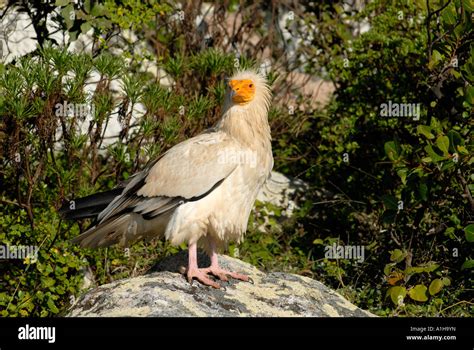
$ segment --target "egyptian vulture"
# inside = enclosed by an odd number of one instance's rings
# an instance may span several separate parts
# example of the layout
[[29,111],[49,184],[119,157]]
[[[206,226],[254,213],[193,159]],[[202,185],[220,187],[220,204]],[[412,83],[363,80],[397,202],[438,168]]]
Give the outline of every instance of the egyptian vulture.
[[[72,241],[83,247],[96,248],[117,244],[128,246],[137,240],[164,237],[174,245],[188,243],[189,259],[186,274],[190,284],[194,278],[206,285],[220,289],[220,285],[208,276],[212,275],[223,281],[227,281],[229,277],[248,282],[249,277],[240,273],[225,270],[219,266],[217,252],[222,251],[230,241],[241,242],[246,230],[249,216],[259,191],[270,175],[273,165],[270,129],[267,114],[270,106],[271,92],[264,75],[251,70],[238,71],[228,82],[222,117],[214,127],[173,147],[153,161],[141,171],[130,177],[127,182],[113,190],[74,200],[74,208],[65,204],[59,211],[68,219],[95,218],[95,224]],[[203,248],[210,257],[211,266],[199,269],[197,261],[197,247]]]

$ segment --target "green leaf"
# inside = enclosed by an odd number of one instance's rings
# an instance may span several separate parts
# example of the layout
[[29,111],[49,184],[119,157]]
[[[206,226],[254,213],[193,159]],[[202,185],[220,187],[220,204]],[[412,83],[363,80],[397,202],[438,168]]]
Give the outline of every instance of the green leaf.
[[59,7],[65,6],[69,4],[71,0],[56,0],[55,2],[55,6],[61,6]]
[[474,242],[474,224],[468,224],[464,229],[466,240],[469,242]]
[[414,301],[424,302],[428,300],[428,298],[426,294],[427,290],[427,287],[421,284],[416,285],[416,286],[409,290],[408,295],[409,295],[411,299],[416,300]]
[[388,263],[390,264],[386,264],[384,268],[384,273],[386,276],[390,275],[391,272],[393,267],[397,264],[394,263]]
[[438,162],[443,160],[446,158],[442,155],[441,155],[434,151],[434,150],[431,145],[428,145],[424,147],[425,152],[426,151],[433,162]]
[[86,13],[89,13],[91,10],[91,0],[85,0],[84,3],[84,9]]
[[50,288],[55,284],[55,280],[53,278],[45,276],[41,278],[42,286],[42,287],[46,288]]
[[456,146],[462,146],[464,145],[464,141],[461,135],[457,132],[453,130],[450,130],[447,134],[447,135],[449,139],[449,152],[453,152],[452,153],[456,152]]
[[434,68],[441,60],[442,62],[443,57],[438,50],[433,50],[433,53],[432,53],[430,62],[428,63],[428,67],[430,70]]
[[79,31],[70,31],[69,34],[70,40],[71,42],[77,40],[78,35],[80,34]]
[[444,286],[444,284],[442,280],[437,278],[438,279],[435,279],[430,283],[429,290],[430,295],[435,295],[441,291],[441,290]]
[[465,96],[466,94],[466,100],[469,105],[474,105],[474,86],[467,85],[469,86],[466,87],[466,91]]
[[432,139],[435,137],[431,132],[431,127],[426,125],[418,125],[417,128],[417,133],[422,135],[428,138],[428,139]]
[[318,238],[319,239],[315,239],[313,242],[313,244],[318,245],[323,245],[324,243],[322,239]]
[[473,5],[472,0],[463,0],[463,5],[465,9],[471,12],[474,11],[474,3]]
[[382,200],[384,204],[387,209],[398,210],[398,203],[397,199],[393,196],[391,195],[383,195],[382,198]]
[[474,259],[470,259],[466,260],[463,264],[461,268],[461,270],[470,269],[474,268]]
[[431,157],[423,157],[422,160],[422,162],[427,163],[431,163],[432,161]]
[[397,306],[401,305],[407,294],[407,291],[405,287],[401,286],[395,286],[390,288],[388,292],[393,303]]
[[44,273],[47,274],[52,273],[53,271],[53,269],[51,265],[49,264],[47,264],[45,268],[45,269]]
[[90,13],[92,17],[100,17],[106,14],[107,11],[105,6],[101,4],[97,4],[95,5],[94,5]]
[[395,141],[389,141],[385,143],[384,148],[386,154],[390,160],[394,161],[399,159],[400,155],[399,156],[400,150],[400,148]]
[[448,277],[444,277],[440,280],[442,280],[444,286],[447,286],[451,285],[451,281]]
[[469,154],[469,153],[465,146],[458,145],[457,148],[457,150],[460,154],[465,155]]
[[446,25],[451,26],[455,24],[456,22],[456,15],[454,7],[451,3],[451,5],[446,8],[446,9],[442,11],[441,16],[442,19]]
[[391,253],[390,260],[393,262],[398,263],[402,261],[403,261],[406,256],[406,253],[399,249],[396,249],[390,252]]
[[419,193],[422,200],[426,201],[428,197],[428,188],[426,184],[426,183],[422,182],[424,183],[420,183],[419,189]]
[[61,12],[61,16],[62,16],[66,25],[66,27],[68,30],[72,28],[74,22],[75,16],[74,8],[73,4],[68,4],[66,7],[62,8]]
[[439,264],[436,263],[432,261],[430,261],[430,262],[419,265],[421,267],[424,269],[424,272],[432,272],[439,268]]
[[88,22],[83,22],[85,23],[81,24],[81,32],[83,33],[87,33],[92,27],[90,23]]
[[456,239],[455,232],[455,228],[453,227],[449,227],[445,230],[444,235],[450,238],[451,239]]
[[433,117],[431,120],[430,125],[433,130],[436,134],[438,134],[442,133],[442,129],[443,129],[440,121],[437,119]]
[[429,263],[418,265],[420,266],[410,267],[406,268],[405,273],[405,274],[409,275],[414,274],[428,272],[428,273],[431,272],[435,271],[439,266],[440,265],[433,262],[429,262]]
[[[460,226],[461,222],[461,220],[455,213],[451,213],[453,214],[449,216],[449,218],[453,224],[457,225],[456,226]],[[459,228],[461,227],[457,227]]]
[[408,172],[408,169],[406,168],[401,168],[397,170],[397,174],[400,178],[403,184],[406,185],[406,180]]
[[441,136],[437,138],[436,143],[436,144],[440,150],[445,154],[443,155],[449,155],[449,140],[448,136]]
[[54,305],[54,301],[51,299],[49,299],[47,303],[47,305],[51,312],[56,313],[60,312],[59,311],[55,304]]

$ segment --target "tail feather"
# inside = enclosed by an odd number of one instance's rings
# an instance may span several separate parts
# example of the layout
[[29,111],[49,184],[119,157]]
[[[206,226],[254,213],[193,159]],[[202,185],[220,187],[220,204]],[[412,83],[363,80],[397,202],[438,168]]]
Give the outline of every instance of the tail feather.
[[112,190],[98,193],[94,194],[81,198],[70,201],[66,203],[59,209],[59,213],[66,219],[73,219],[96,218],[102,210],[106,208],[109,203],[113,201],[116,197],[122,193],[123,188],[117,188]]
[[[123,195],[124,187],[112,190],[73,200],[65,204],[59,209],[59,213],[66,219],[73,219],[94,218],[95,222],[83,233],[71,240],[71,242],[85,248],[96,248],[107,247],[114,244],[118,244],[122,246],[128,246],[141,239],[147,239],[163,236],[174,209],[181,202],[177,199],[157,198],[149,199]],[[115,207],[115,215],[104,215],[104,210],[115,201],[120,201],[120,207]],[[137,206],[141,210],[133,211]]]
[[85,248],[89,248],[106,247],[118,243],[123,233],[127,231],[130,223],[130,215],[128,214],[112,219],[90,228],[85,232],[71,240],[71,242]]
[[85,232],[73,239],[72,243],[78,244],[82,247],[92,248],[107,247],[114,244],[118,244],[121,246],[128,246],[141,239],[149,239],[155,237],[159,237],[163,235],[170,217],[170,213],[157,217],[151,220],[144,219],[140,214],[132,213],[128,213],[123,215],[111,218],[97,225],[92,227]]

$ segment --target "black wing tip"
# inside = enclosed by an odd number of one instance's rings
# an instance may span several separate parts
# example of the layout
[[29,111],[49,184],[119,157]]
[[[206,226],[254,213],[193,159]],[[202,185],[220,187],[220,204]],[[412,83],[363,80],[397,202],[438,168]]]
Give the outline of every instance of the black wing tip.
[[109,203],[118,195],[120,195],[124,188],[119,187],[108,191],[96,193],[85,197],[68,200],[63,201],[62,206],[58,209],[58,213],[65,219],[76,219],[93,218],[97,217],[102,210],[106,208]]

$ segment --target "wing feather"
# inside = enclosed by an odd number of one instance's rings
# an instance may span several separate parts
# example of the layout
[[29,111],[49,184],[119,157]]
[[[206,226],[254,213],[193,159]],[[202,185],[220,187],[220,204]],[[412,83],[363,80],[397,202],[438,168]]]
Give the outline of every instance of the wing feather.
[[169,150],[150,170],[148,175],[145,180],[145,185],[138,190],[138,194],[147,197],[164,196],[171,197],[175,197],[179,196],[185,199],[189,199],[200,196],[207,192],[218,182],[224,179],[236,168],[237,164],[227,161],[231,154],[235,154],[238,150],[238,146],[236,142],[223,133],[210,133],[206,134],[202,134],[179,144]]
[[121,194],[114,199],[98,216],[98,221],[102,222],[120,213],[132,211],[142,215],[147,219],[155,217],[175,208],[185,202],[199,199],[211,192],[234,171],[238,164],[228,160],[237,158],[231,156],[239,151],[239,144],[222,132],[207,132],[183,142],[173,147],[140,172],[132,176]]

